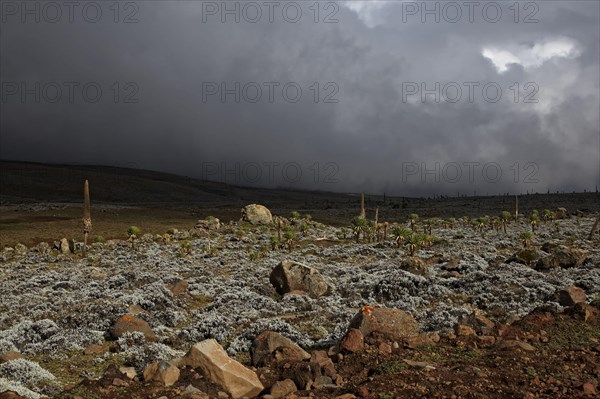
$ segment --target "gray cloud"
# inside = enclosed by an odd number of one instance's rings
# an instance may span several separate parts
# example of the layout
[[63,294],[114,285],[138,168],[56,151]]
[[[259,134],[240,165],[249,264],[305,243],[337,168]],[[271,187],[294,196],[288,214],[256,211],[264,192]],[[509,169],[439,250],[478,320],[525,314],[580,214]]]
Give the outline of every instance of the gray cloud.
[[[489,23],[476,13],[474,22],[420,22],[417,16],[402,17],[407,5],[392,1],[357,12],[338,2],[337,23],[313,23],[312,3],[300,2],[304,15],[298,23],[285,22],[278,13],[271,24],[263,17],[259,23],[223,23],[212,15],[203,23],[202,2],[137,2],[139,23],[115,23],[107,3],[102,3],[103,15],[99,23],[88,23],[76,15],[74,23],[21,23],[18,16],[3,14],[1,37],[3,95],[11,82],[23,82],[30,88],[37,82],[98,82],[104,94],[98,103],[85,102],[77,88],[74,103],[68,103],[65,92],[58,103],[34,102],[30,94],[23,105],[17,93],[2,103],[0,158],[38,161],[127,165],[231,182],[240,184],[345,191],[387,192],[400,195],[461,194],[594,189],[600,179],[599,3],[586,1],[538,2],[537,23],[515,23],[505,2],[501,21]],[[203,103],[203,82],[249,83],[279,82],[273,102],[268,102],[266,88],[259,102],[234,101],[231,94],[222,103],[216,94]],[[467,92],[455,103],[412,95],[402,101],[405,82],[425,83],[428,88],[454,81],[465,90],[464,82],[478,82],[473,103],[466,100]],[[511,64],[501,74],[492,61],[481,54],[484,48],[501,49],[540,61],[534,66]],[[281,97],[281,86],[294,81],[302,88],[302,99],[294,104]],[[503,90],[501,99],[494,103],[483,100],[481,86],[493,81]],[[575,44],[576,53],[552,57],[543,52],[559,41]],[[123,103],[126,82],[136,83],[138,103]],[[523,103],[527,82],[538,84],[537,103]],[[113,103],[113,82],[120,82],[119,103]],[[511,88],[517,81],[521,98],[515,103]],[[334,92],[338,103],[323,103],[324,96]],[[320,83],[318,104],[313,99],[315,81]],[[470,180],[468,162],[479,162]],[[256,163],[260,165],[262,178],[254,181]],[[230,174],[207,173],[224,166]],[[422,166],[434,170],[438,171],[421,177]],[[322,1],[320,19],[326,14],[328,3]],[[297,166],[303,177],[294,182]],[[456,165],[461,167],[462,176],[456,179]],[[275,170],[274,179],[269,179],[269,170]]]

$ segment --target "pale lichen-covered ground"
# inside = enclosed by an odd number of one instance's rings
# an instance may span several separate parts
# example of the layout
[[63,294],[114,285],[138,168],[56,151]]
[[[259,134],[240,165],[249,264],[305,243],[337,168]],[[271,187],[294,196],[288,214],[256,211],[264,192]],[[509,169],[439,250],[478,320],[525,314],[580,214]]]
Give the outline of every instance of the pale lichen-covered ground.
[[[340,338],[359,307],[369,305],[401,308],[414,316],[423,330],[449,330],[463,317],[478,308],[496,321],[524,315],[540,305],[560,309],[555,296],[557,291],[573,284],[583,288],[591,302],[600,290],[600,244],[585,240],[594,220],[591,216],[542,223],[533,241],[534,247],[551,241],[590,251],[587,261],[580,267],[539,272],[523,264],[506,262],[522,245],[519,233],[530,228],[527,223],[509,225],[507,234],[489,229],[482,235],[477,229],[459,224],[452,228],[434,227],[433,234],[439,241],[417,253],[423,260],[441,254],[441,262],[432,264],[424,275],[403,270],[402,262],[409,256],[404,248],[398,249],[390,236],[386,242],[354,242],[349,229],[308,222],[309,230],[303,235],[296,224],[298,239],[294,250],[270,250],[270,237],[276,234],[274,227],[258,227],[238,222],[228,223],[208,237],[190,236],[191,254],[182,254],[181,245],[189,233],[180,231],[168,244],[158,236],[146,235],[137,240],[134,251],[129,242],[116,240],[92,245],[86,259],[79,254],[65,255],[42,247],[5,249],[0,256],[0,351],[19,351],[27,359],[0,364],[0,391],[11,389],[33,398],[58,392],[64,384],[75,382],[86,376],[98,376],[108,363],[129,364],[141,370],[148,362],[180,356],[192,343],[214,337],[234,356],[243,358],[253,338],[265,329],[279,331],[304,347],[328,346]],[[318,269],[333,288],[329,295],[316,299],[300,295],[279,296],[269,282],[269,273],[282,259],[291,259]],[[119,339],[115,350],[101,355],[83,355],[82,350],[91,344],[103,344],[110,339],[110,329],[116,319],[132,310],[147,321],[160,339],[155,343],[148,343],[135,334]],[[189,295],[174,296],[166,286],[182,279],[189,281]],[[445,261],[453,257],[461,258],[456,274],[444,270]]]

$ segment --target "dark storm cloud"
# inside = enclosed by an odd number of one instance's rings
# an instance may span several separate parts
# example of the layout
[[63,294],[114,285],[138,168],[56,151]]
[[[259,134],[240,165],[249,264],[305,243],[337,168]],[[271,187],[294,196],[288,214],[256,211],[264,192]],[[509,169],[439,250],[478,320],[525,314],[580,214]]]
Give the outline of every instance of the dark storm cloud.
[[[272,24],[265,13],[258,23],[220,21],[220,15],[203,15],[207,2],[135,2],[137,23],[114,23],[113,2],[99,3],[104,13],[97,24],[86,22],[76,10],[74,22],[34,23],[31,16],[23,24],[19,14],[3,8],[1,36],[3,96],[14,82],[33,88],[36,82],[77,82],[73,103],[69,103],[65,87],[58,103],[34,102],[30,93],[23,104],[19,93],[3,98],[0,155],[3,159],[129,165],[236,183],[346,191],[386,192],[403,195],[494,193],[593,189],[600,179],[599,114],[599,6],[597,2],[537,2],[536,23],[522,23],[533,9],[521,9],[518,24],[504,2],[502,18],[493,24],[476,11],[472,24],[464,14],[459,23],[435,22],[431,16],[422,24],[419,14],[407,16],[407,3],[389,1],[377,4],[339,3],[337,8],[321,1],[318,24],[314,22],[314,2],[298,2],[304,14],[298,23],[289,23],[276,10]],[[262,89],[262,97],[256,104],[229,94],[222,103],[218,94],[202,99],[208,82],[244,85],[255,81]],[[442,87],[452,81],[464,91],[457,102],[404,94],[411,84],[434,88],[437,81]],[[82,86],[92,81],[101,87],[103,96],[96,104],[82,98]],[[294,103],[282,96],[281,87],[292,81],[303,90],[301,99]],[[485,101],[481,87],[492,82],[503,90],[498,102]],[[519,62],[503,66],[481,55],[487,48],[499,57],[511,53]],[[118,17],[120,21],[135,10],[122,1]],[[272,102],[268,101],[267,81],[278,83]],[[467,82],[476,83],[473,102],[468,100]],[[538,103],[523,103],[523,96],[534,92]],[[323,23],[323,18],[334,10],[337,23]],[[315,82],[319,83],[319,102],[314,102]],[[518,103],[513,100],[516,81],[520,95]],[[254,181],[256,165],[260,165],[261,179]],[[140,102],[126,104],[127,95]],[[339,102],[324,103],[326,95]],[[303,177],[295,180],[299,168]]]

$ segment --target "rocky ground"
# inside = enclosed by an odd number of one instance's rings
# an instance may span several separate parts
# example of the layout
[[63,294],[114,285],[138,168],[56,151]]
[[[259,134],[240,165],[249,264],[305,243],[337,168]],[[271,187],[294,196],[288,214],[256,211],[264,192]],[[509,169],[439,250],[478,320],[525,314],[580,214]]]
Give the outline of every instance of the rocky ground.
[[[387,240],[355,240],[349,227],[335,227],[285,215],[292,248],[272,248],[278,225],[231,222],[216,228],[212,220],[164,235],[143,235],[134,241],[114,240],[91,244],[84,259],[78,243],[43,243],[31,248],[20,245],[4,249],[0,256],[0,388],[0,398],[207,398],[227,397],[404,398],[567,398],[596,396],[600,377],[600,319],[598,315],[600,280],[600,234],[586,240],[596,215],[576,216],[541,223],[526,250],[521,233],[531,229],[525,218],[508,224],[507,232],[460,221],[434,224],[431,243],[422,243],[413,257],[405,243],[397,247],[389,226]],[[419,232],[426,226],[420,222],[415,227]]]

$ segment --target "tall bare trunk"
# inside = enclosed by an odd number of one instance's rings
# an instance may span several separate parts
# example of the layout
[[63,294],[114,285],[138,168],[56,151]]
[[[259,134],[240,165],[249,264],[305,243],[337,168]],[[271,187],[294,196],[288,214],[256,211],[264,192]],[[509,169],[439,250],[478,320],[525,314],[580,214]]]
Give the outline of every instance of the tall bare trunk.
[[84,193],[83,216],[83,229],[84,235],[83,254],[84,258],[87,254],[87,244],[88,236],[92,228],[91,211],[89,189],[89,184],[87,178],[84,183]]
[[361,205],[360,216],[362,217],[366,217],[365,207],[364,194],[365,193],[361,193]]
[[515,195],[515,222],[518,222],[519,210],[519,208],[518,195]]

